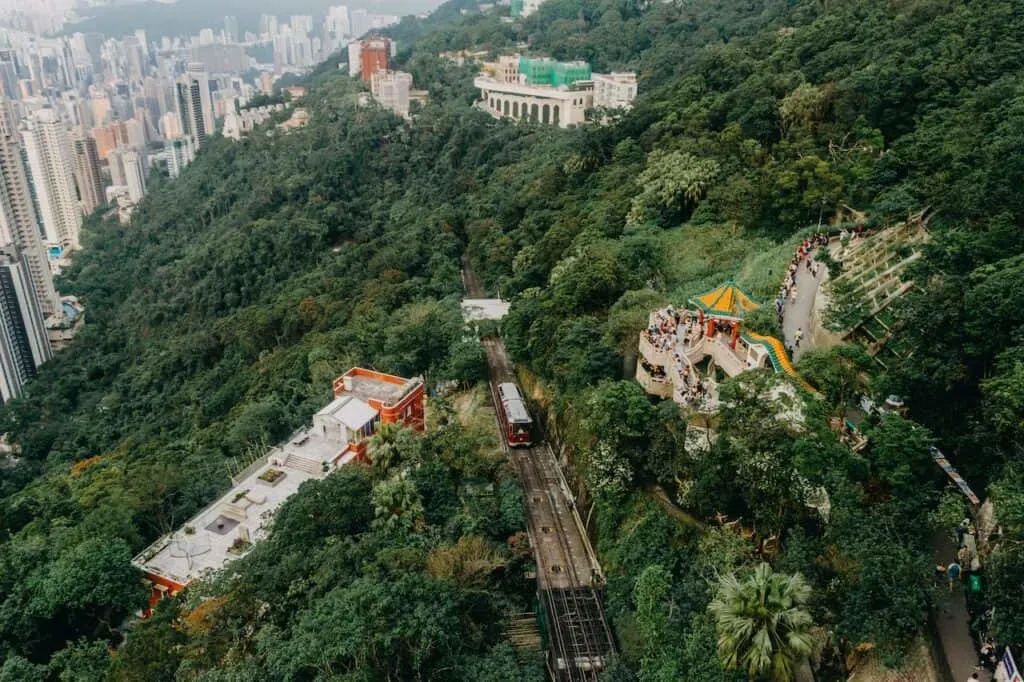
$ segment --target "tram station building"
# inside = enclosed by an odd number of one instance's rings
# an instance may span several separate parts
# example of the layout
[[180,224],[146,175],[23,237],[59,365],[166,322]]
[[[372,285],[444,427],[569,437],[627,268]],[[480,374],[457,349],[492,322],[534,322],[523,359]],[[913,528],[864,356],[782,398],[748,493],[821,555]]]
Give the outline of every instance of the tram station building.
[[260,456],[232,478],[232,487],[221,497],[194,516],[180,528],[160,538],[133,559],[151,589],[150,605],[163,598],[174,596],[193,580],[219,570],[231,561],[246,554],[254,544],[264,538],[274,513],[305,481],[324,478],[342,466],[369,461],[367,449],[370,439],[382,424],[399,424],[422,432],[424,428],[424,382],[420,377],[408,379],[363,368],[353,368],[333,382],[334,400],[314,415],[310,425]]

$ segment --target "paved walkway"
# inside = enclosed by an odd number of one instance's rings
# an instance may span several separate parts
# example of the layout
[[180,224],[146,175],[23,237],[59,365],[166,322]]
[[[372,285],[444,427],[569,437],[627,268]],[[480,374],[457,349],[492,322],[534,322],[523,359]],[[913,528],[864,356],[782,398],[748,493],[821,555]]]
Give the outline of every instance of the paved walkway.
[[798,327],[803,329],[803,339],[800,347],[795,350],[792,358],[795,363],[810,342],[810,316],[819,287],[826,276],[826,269],[820,265],[817,277],[813,277],[803,261],[797,271],[795,279],[797,291],[797,298],[795,302],[788,297],[783,309],[783,323],[784,341],[787,348],[793,347],[795,340],[795,334]]
[[[954,682],[967,682],[973,672],[978,672],[980,680],[987,681],[991,679],[991,675],[987,670],[974,668],[978,663],[978,655],[968,625],[969,619],[964,592],[964,585],[962,581],[957,584],[952,592],[943,592],[936,601],[935,610],[936,627],[945,657]],[[955,555],[955,548],[951,538],[946,533],[938,532],[933,539],[935,564],[948,565]]]

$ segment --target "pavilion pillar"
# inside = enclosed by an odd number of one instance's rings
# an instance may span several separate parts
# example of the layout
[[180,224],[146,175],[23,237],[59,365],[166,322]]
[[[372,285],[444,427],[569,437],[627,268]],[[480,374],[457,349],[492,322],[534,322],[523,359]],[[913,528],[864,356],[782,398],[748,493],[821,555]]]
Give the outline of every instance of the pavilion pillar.
[[708,323],[706,335],[710,338],[713,338],[715,331],[715,318],[709,318]]
[[735,350],[736,348],[739,336],[740,325],[738,322],[733,324],[730,342],[730,349]]

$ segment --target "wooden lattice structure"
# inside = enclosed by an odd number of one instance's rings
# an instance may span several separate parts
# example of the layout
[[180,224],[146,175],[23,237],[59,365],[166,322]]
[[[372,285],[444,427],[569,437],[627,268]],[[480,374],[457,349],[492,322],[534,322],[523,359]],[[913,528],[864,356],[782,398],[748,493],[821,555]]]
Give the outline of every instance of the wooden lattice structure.
[[865,302],[865,316],[846,334],[846,338],[861,343],[881,364],[886,365],[886,358],[904,352],[897,343],[890,343],[896,319],[889,309],[891,305],[913,287],[913,283],[904,278],[907,267],[921,257],[923,245],[929,241],[926,212],[922,211],[904,222],[871,235],[854,238],[835,255],[842,265],[842,273],[832,280],[832,286],[847,284],[852,285],[852,294]]

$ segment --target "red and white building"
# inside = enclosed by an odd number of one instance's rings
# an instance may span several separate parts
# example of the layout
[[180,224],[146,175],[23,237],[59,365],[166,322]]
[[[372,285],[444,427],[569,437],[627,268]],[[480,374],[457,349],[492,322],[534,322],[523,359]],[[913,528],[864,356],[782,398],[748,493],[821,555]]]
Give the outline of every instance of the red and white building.
[[233,486],[226,494],[197,514],[179,529],[160,538],[133,559],[152,589],[150,605],[167,596],[174,596],[193,580],[218,570],[234,559],[241,556],[266,535],[268,523],[278,508],[307,480],[324,478],[336,469],[354,462],[368,463],[368,442],[382,424],[399,424],[423,432],[425,386],[421,378],[408,379],[361,368],[353,368],[334,381],[334,400],[313,416],[312,424],[259,458],[232,479]]

